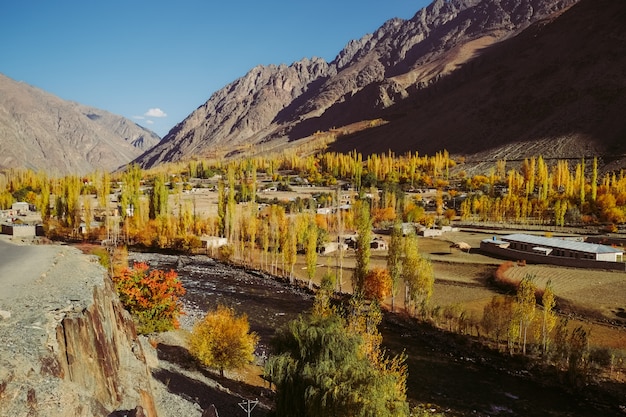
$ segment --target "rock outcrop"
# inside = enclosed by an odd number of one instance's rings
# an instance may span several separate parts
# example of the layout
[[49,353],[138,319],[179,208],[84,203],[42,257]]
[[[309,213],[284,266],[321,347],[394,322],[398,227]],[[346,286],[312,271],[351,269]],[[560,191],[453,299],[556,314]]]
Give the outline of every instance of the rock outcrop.
[[21,415],[49,417],[82,416],[86,417],[120,415],[116,410],[139,410],[147,416],[155,417],[157,413],[151,385],[153,382],[131,318],[122,306],[105,271],[92,257],[80,254],[76,249],[64,246],[18,246],[0,240],[2,263],[0,267],[0,284],[3,288],[0,298],[0,308],[4,313],[0,319],[0,417],[9,417]]

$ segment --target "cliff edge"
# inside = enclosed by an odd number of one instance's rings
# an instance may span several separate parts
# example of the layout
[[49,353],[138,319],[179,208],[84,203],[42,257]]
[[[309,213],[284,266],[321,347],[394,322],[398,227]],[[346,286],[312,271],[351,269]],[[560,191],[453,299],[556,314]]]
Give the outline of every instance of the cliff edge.
[[130,315],[123,309],[104,270],[94,257],[81,254],[77,249],[60,245],[21,245],[10,242],[6,237],[0,237],[0,417],[11,416],[97,416],[138,415],[157,416],[151,384],[153,383],[143,350]]

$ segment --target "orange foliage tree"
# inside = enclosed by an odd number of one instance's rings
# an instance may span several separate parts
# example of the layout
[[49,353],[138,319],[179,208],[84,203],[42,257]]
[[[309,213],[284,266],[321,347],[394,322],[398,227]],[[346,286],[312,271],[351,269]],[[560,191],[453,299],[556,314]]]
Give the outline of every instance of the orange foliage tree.
[[135,263],[132,268],[125,268],[113,277],[117,292],[122,303],[129,310],[136,322],[139,333],[147,333],[171,330],[178,327],[178,318],[181,314],[182,306],[179,297],[185,294],[185,290],[175,271],[149,270],[149,266],[145,263]]
[[366,276],[364,282],[364,287],[363,289],[365,298],[369,299],[376,300],[380,303],[389,295],[391,294],[392,284],[391,277],[387,269],[381,268],[375,268],[370,270]]

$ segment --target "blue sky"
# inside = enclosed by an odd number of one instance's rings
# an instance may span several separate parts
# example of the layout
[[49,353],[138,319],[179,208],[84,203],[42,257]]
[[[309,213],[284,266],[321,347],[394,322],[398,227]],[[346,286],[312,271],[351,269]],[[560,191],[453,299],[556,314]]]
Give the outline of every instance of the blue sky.
[[394,17],[408,19],[431,2],[426,0],[388,0],[384,1],[320,0],[314,2],[282,1],[235,1],[186,0],[176,1],[110,0],[106,1],[84,0],[9,0],[0,3],[0,73],[18,81],[23,81],[65,99],[106,110],[130,118],[163,136],[218,90],[243,75],[256,65],[290,64],[305,57],[321,57],[330,62],[349,41],[374,31],[387,20]]

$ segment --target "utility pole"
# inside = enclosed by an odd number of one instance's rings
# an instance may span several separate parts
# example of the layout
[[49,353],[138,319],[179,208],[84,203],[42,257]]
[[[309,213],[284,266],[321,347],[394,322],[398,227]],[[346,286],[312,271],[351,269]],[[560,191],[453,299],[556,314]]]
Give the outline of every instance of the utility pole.
[[237,404],[247,413],[247,417],[250,417],[251,415],[252,410],[255,408],[259,401],[258,400],[245,400]]

